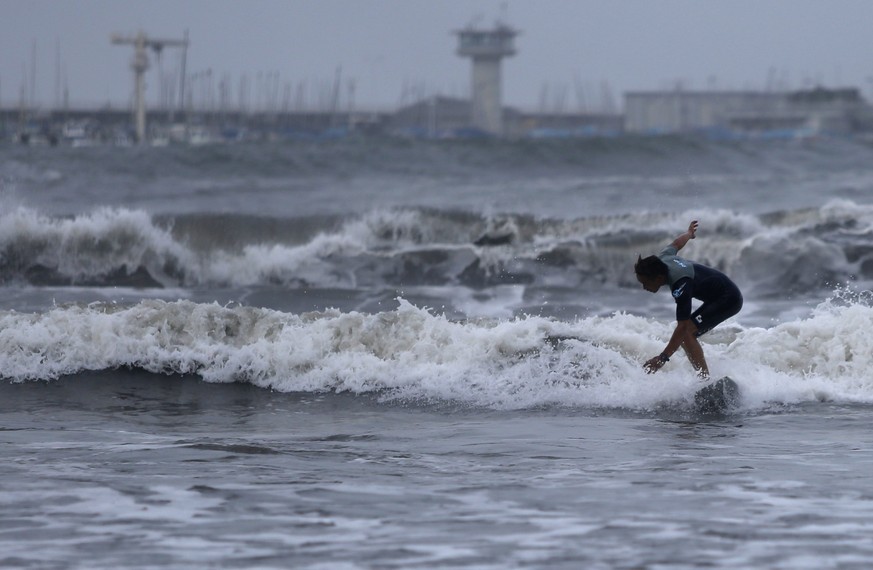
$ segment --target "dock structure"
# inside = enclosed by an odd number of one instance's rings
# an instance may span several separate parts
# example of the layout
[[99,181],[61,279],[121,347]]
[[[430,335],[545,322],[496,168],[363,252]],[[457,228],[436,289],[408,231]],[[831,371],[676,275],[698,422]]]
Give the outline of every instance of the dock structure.
[[519,32],[499,22],[493,29],[478,29],[471,26],[455,32],[459,39],[457,54],[472,59],[471,90],[471,120],[472,126],[494,135],[504,135],[503,124],[501,87],[501,69],[502,59],[515,54],[514,39]]

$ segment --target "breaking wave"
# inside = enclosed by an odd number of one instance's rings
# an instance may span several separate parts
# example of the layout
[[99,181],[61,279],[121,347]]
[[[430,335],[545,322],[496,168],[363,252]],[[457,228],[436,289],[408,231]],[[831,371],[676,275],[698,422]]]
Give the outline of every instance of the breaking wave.
[[[147,300],[131,306],[99,303],[59,307],[40,314],[0,313],[0,370],[5,378],[17,381],[50,380],[87,371],[130,368],[161,374],[194,374],[209,382],[245,382],[282,392],[345,392],[377,395],[383,398],[458,403],[500,409],[560,406],[647,410],[687,402],[697,383],[689,363],[678,358],[656,376],[645,375],[640,364],[661,349],[672,331],[668,325],[622,313],[567,322],[535,317],[506,320],[453,321],[400,299],[397,309],[375,314],[336,311],[296,314],[248,307]],[[709,365],[715,374],[728,373],[740,383],[745,409],[827,400],[873,404],[873,380],[868,373],[873,362],[873,308],[870,295],[842,290],[818,306],[809,318],[787,322],[769,329],[743,327],[730,321],[704,338]]]
[[671,214],[648,212],[567,220],[429,209],[396,209],[372,212],[353,217],[270,218],[223,214],[153,216],[141,210],[104,208],[71,217],[51,217],[22,206],[0,214],[0,272],[4,281],[44,285],[75,285],[165,287],[285,286],[290,287],[391,287],[421,285],[456,285],[474,289],[505,284],[571,287],[595,284],[635,288],[630,266],[637,255],[658,251],[692,218],[701,220],[701,236],[688,248],[688,257],[720,268],[762,296],[830,289],[840,282],[873,280],[873,207],[838,199],[822,207],[754,215],[721,210],[692,210]]

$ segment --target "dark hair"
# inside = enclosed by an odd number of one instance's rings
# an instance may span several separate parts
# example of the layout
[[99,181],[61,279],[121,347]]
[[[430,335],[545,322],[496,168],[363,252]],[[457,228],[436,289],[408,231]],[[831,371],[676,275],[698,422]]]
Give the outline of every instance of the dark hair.
[[636,274],[641,276],[650,278],[660,276],[668,276],[668,266],[656,256],[652,255],[645,258],[639,256],[634,268]]

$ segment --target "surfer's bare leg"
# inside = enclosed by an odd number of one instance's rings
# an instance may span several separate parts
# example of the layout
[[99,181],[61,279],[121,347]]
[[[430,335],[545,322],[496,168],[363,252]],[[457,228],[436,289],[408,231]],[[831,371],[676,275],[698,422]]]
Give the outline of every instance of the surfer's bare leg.
[[694,334],[690,332],[684,336],[682,346],[691,364],[701,378],[709,378],[709,370],[705,359],[703,350],[697,338]]

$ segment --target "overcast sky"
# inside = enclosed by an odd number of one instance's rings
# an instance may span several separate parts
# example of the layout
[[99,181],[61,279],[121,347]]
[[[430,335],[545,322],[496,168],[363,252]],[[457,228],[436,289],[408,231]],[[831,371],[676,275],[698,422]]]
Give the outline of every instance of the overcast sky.
[[[110,33],[133,34],[140,29],[154,38],[180,39],[189,30],[188,72],[203,79],[210,69],[216,101],[219,80],[226,79],[231,105],[245,92],[250,107],[259,103],[321,105],[339,73],[342,97],[346,101],[353,83],[355,108],[393,108],[419,94],[468,95],[470,63],[455,54],[457,40],[452,32],[475,21],[489,27],[499,17],[522,32],[516,39],[517,54],[503,62],[504,103],[527,109],[597,107],[620,102],[623,92],[673,88],[680,82],[688,89],[798,88],[815,84],[859,87],[869,99],[873,89],[873,0],[0,0],[0,107],[13,106],[34,87],[38,104],[52,108],[67,84],[71,104],[126,106],[132,94],[131,47],[110,45]],[[167,48],[161,60],[165,94],[180,66],[180,51]],[[147,97],[150,106],[161,99],[158,61],[152,56]],[[207,79],[198,80],[192,95],[204,102],[208,96]]]

